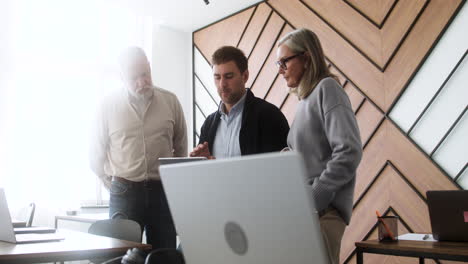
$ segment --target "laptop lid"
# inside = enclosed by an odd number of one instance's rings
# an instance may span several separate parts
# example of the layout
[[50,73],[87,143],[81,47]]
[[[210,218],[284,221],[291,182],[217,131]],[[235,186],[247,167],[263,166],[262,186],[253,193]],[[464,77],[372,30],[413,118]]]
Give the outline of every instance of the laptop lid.
[[158,158],[160,165],[166,165],[179,163],[195,161],[206,160],[206,158],[204,157],[168,157],[164,158]]
[[12,243],[16,243],[16,240],[11,219],[10,213],[8,207],[5,193],[3,188],[0,188],[0,241],[4,241]]
[[0,188],[0,241],[4,241],[12,243],[27,243],[46,242],[63,240],[65,238],[56,234],[21,234],[15,235],[10,213],[8,207],[5,193],[3,188]]
[[426,193],[433,236],[436,240],[445,241],[468,241],[468,190],[455,190],[451,191],[429,191]]
[[19,234],[36,234],[49,233],[55,233],[57,229],[48,227],[33,226],[35,227],[22,227],[14,228],[14,232],[16,235]]
[[193,264],[217,263],[230,264],[253,263],[283,264],[328,263],[328,258],[322,239],[317,213],[306,190],[305,171],[302,159],[296,152],[254,155],[230,159],[214,160],[165,166],[160,169],[163,184],[187,262]]

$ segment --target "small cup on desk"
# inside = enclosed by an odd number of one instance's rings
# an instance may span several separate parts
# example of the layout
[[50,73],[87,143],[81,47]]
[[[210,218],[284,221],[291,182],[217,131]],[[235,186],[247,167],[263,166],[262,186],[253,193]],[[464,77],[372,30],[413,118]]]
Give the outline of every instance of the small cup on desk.
[[397,241],[398,239],[398,223],[399,217],[397,216],[381,216],[383,217],[378,217],[378,237],[379,241]]

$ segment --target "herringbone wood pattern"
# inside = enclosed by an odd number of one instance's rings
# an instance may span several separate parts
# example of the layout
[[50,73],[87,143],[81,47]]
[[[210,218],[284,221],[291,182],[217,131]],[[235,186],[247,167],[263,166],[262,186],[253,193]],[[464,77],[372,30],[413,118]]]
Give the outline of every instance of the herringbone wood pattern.
[[[304,27],[311,29],[319,36],[332,71],[337,74],[350,99],[358,121],[364,146],[364,156],[358,169],[353,218],[345,233],[342,245],[341,259],[342,263],[355,263],[354,242],[376,237],[374,210],[400,215],[400,233],[413,232],[431,232],[425,194],[427,190],[439,189],[443,190],[458,189],[457,185],[410,139],[389,119],[387,114],[458,9],[464,2],[460,0],[323,0],[270,0],[254,6],[194,33],[194,44],[208,60],[212,52],[221,45],[231,45],[240,47],[249,58],[250,79],[248,85],[256,95],[270,101],[281,109],[290,122],[294,119],[297,97],[288,95],[284,80],[278,75],[275,64],[276,41],[283,35],[295,28]],[[417,263],[416,259],[371,255],[366,257],[366,263]]]

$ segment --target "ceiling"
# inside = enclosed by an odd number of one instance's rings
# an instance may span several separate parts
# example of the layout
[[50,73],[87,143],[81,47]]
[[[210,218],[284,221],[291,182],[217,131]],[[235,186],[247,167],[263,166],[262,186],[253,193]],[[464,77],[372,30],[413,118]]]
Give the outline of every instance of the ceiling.
[[262,0],[209,0],[210,4],[206,5],[204,0],[124,0],[118,0],[119,3],[133,11],[139,15],[151,16],[155,24],[157,24],[183,31],[191,32],[203,27],[234,13],[261,1]]

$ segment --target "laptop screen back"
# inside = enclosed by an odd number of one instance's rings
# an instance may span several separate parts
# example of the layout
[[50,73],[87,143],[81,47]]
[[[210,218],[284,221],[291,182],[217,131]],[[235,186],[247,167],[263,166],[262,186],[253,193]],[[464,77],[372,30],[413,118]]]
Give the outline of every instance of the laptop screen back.
[[12,223],[10,214],[7,203],[6,196],[4,190],[5,189],[0,188],[0,241],[4,241],[14,243],[16,242],[16,240]]
[[468,241],[468,190],[455,190],[453,191],[427,191],[427,198],[433,236],[436,240],[445,241]]
[[306,189],[305,172],[302,158],[296,153],[278,153],[274,154],[252,155],[239,158],[170,165],[161,167],[161,176],[170,207],[176,226],[187,263],[195,264],[216,263],[230,264],[253,263],[285,263],[292,264],[315,263],[328,263],[328,258],[323,244],[317,215]]

